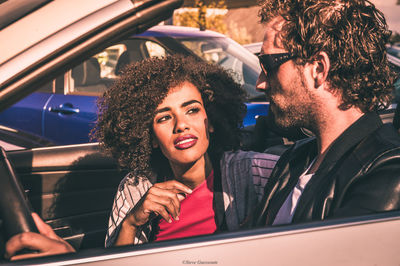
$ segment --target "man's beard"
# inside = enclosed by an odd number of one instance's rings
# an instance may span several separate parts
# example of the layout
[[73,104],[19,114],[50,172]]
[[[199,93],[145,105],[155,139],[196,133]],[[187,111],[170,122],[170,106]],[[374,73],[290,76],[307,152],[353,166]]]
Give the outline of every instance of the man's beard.
[[280,128],[284,130],[289,130],[296,127],[303,127],[305,126],[307,117],[306,118],[303,112],[305,111],[303,110],[298,110],[304,108],[298,108],[298,106],[285,106],[281,108],[277,106],[272,103],[271,110],[273,114],[275,121],[276,125]]
[[[299,77],[298,79],[293,81],[292,88],[297,88],[297,92],[292,95],[287,96],[288,100],[286,105],[282,105],[286,102],[284,102],[279,105],[274,102],[275,95],[270,95],[270,107],[269,111],[271,116],[270,120],[274,126],[278,130],[286,134],[296,134],[301,128],[305,128],[314,131],[315,127],[315,113],[318,112],[316,104],[313,102],[313,98],[305,86],[305,81]],[[283,91],[282,87],[278,87],[276,91]]]

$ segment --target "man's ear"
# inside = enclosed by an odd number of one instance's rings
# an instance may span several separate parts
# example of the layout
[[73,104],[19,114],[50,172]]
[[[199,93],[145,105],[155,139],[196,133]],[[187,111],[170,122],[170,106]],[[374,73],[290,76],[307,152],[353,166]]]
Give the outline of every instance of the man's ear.
[[316,57],[313,62],[312,75],[313,78],[315,83],[315,88],[317,88],[323,84],[327,80],[328,74],[330,70],[330,60],[326,52],[320,51],[316,56]]

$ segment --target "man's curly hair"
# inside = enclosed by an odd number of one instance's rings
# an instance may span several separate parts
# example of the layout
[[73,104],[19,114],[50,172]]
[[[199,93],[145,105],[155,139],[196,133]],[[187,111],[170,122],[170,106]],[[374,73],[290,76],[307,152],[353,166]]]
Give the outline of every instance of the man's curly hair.
[[161,171],[166,172],[165,166],[169,168],[167,159],[163,156],[159,148],[152,149],[152,125],[156,109],[167,95],[170,88],[176,87],[187,81],[193,84],[200,91],[208,119],[214,128],[214,132],[210,136],[210,143],[208,151],[213,158],[220,156],[223,151],[237,149],[240,143],[239,133],[246,110],[244,102],[246,95],[239,84],[235,82],[231,75],[219,66],[206,63],[191,57],[184,57],[180,55],[175,55],[162,58],[152,58],[129,65],[124,69],[121,76],[109,90],[98,101],[99,114],[97,123],[91,135],[100,142],[104,148],[110,152],[118,161],[120,166],[128,168],[135,176],[145,177],[155,181],[154,177]]
[[371,2],[363,0],[265,0],[260,2],[261,6],[259,13],[262,23],[266,22],[275,17],[280,16],[284,18],[285,22],[281,33],[282,41],[284,48],[297,57],[297,63],[301,65],[312,61],[319,52],[323,51],[327,53],[331,62],[331,66],[328,77],[333,92],[342,96],[342,103],[340,108],[347,109],[354,106],[365,112],[386,108],[391,102],[391,96],[395,74],[389,67],[386,55],[385,45],[388,41],[391,33],[388,29],[384,16]]

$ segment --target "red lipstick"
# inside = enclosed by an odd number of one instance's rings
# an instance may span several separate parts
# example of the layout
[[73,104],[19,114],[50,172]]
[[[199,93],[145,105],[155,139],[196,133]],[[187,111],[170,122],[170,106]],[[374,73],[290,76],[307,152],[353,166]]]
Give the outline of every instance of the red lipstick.
[[174,144],[175,148],[180,150],[187,149],[193,146],[197,143],[198,138],[196,136],[192,135],[183,135],[185,136],[178,137],[174,142]]

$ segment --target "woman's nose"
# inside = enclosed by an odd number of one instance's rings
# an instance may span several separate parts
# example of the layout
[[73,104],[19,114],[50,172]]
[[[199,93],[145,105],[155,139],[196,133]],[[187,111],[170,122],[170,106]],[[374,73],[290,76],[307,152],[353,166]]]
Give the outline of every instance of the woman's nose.
[[175,124],[174,133],[179,133],[183,132],[187,129],[189,128],[188,124],[184,115],[177,115],[175,118]]

